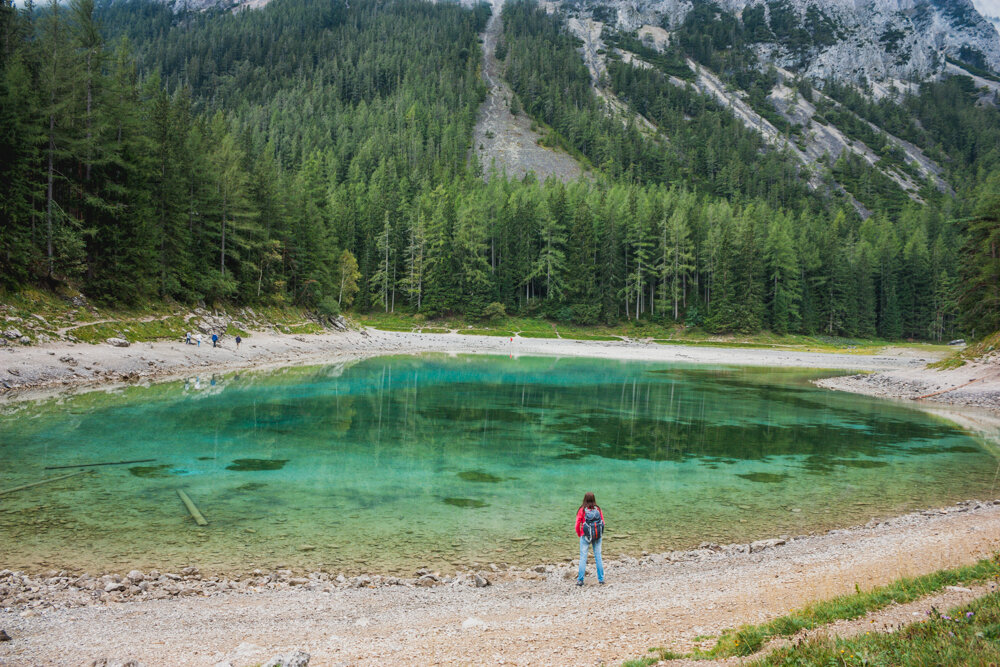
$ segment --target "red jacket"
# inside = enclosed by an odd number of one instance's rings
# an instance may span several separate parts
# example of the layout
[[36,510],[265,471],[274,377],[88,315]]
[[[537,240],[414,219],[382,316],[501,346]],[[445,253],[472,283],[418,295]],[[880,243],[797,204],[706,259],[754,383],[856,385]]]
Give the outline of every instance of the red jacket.
[[[584,518],[585,508],[581,506],[577,514],[575,528],[576,533],[579,537],[583,537],[583,530],[582,526],[584,522]],[[601,516],[601,520],[604,521],[603,512],[598,505],[596,506],[599,511]]]

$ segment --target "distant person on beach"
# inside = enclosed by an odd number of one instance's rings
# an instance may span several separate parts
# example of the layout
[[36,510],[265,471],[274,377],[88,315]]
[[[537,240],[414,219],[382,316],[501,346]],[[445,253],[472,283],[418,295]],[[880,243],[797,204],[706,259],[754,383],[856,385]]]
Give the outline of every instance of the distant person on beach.
[[218,335],[213,333],[212,335],[212,339],[213,347],[214,349],[217,345],[218,339]]
[[199,333],[195,335],[197,346],[200,347],[202,341],[202,337],[201,333]]
[[242,340],[240,335],[237,335],[235,339],[236,347],[237,351],[239,348],[240,344]]
[[192,336],[190,331],[186,333],[186,344],[189,345],[193,344],[192,341]]
[[602,510],[596,503],[594,492],[586,492],[582,504],[577,513],[575,529],[580,539],[580,554],[577,586],[583,586],[588,552],[588,546],[592,547],[597,570],[598,582],[604,584],[604,572],[601,549],[604,526],[604,519]]

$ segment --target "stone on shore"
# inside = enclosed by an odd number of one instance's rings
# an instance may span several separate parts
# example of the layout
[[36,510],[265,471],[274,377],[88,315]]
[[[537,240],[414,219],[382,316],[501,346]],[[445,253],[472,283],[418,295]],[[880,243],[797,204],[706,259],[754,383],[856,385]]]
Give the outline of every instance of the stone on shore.
[[311,656],[303,651],[296,651],[291,653],[276,655],[266,662],[262,667],[307,667]]

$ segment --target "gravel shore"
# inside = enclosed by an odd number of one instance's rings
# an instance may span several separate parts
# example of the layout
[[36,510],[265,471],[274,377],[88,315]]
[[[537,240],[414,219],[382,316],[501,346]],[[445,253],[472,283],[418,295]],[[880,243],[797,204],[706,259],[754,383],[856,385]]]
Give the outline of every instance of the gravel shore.
[[918,365],[872,373],[820,380],[816,384],[822,387],[885,398],[917,400],[931,404],[942,404],[985,409],[993,411],[1000,411],[1000,364],[991,357],[979,361],[969,362],[956,369],[938,370]]
[[56,572],[41,578],[0,571],[0,625],[13,639],[0,644],[0,665],[90,665],[96,660],[137,661],[144,665],[215,665],[223,661],[237,667],[259,664],[274,654],[301,650],[312,655],[311,665],[448,664],[586,665],[609,664],[639,656],[654,645],[690,651],[697,636],[714,634],[740,623],[759,623],[807,603],[913,575],[972,562],[997,549],[1000,538],[1000,501],[967,502],[814,536],[782,537],[746,545],[703,545],[700,549],[608,561],[606,586],[574,587],[572,563],[542,565],[519,571],[466,573],[451,580],[428,573],[397,581],[365,576],[341,581],[322,573],[260,572],[229,580],[202,578],[195,567],[178,573],[132,572],[124,575],[76,576]]
[[703,364],[837,369],[854,372],[884,370],[920,370],[931,357],[911,350],[896,350],[889,354],[869,355],[818,353],[776,349],[751,349],[657,344],[649,341],[586,341],[562,339],[514,338],[449,334],[426,334],[366,330],[297,335],[255,331],[237,350],[232,339],[225,339],[214,349],[209,342],[198,346],[175,342],[137,343],[125,348],[104,344],[58,342],[29,347],[7,346],[0,348],[0,401],[26,395],[33,397],[72,389],[83,390],[111,384],[132,383],[226,371],[279,366],[328,363],[354,357],[425,352],[498,354],[503,355],[582,356],[611,359]]

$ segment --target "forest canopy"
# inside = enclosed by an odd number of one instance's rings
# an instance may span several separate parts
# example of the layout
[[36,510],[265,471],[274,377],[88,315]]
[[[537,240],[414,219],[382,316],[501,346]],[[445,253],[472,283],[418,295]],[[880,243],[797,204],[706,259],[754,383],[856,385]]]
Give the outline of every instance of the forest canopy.
[[[259,11],[175,13],[166,5],[132,0],[96,6],[92,0],[20,10],[0,3],[0,277],[6,286],[71,283],[101,302],[129,304],[151,300],[297,304],[329,314],[345,308],[482,316],[499,311],[542,316],[585,324],[641,318],[723,331],[760,331],[945,339],[968,327],[997,327],[995,308],[960,321],[961,304],[977,302],[963,290],[982,255],[996,228],[992,190],[984,186],[924,206],[905,200],[863,219],[843,196],[810,189],[793,161],[771,150],[723,109],[689,89],[659,84],[660,73],[614,64],[608,85],[670,136],[671,149],[606,114],[562,19],[523,0],[505,6],[503,44],[506,76],[529,114],[596,166],[596,177],[569,184],[492,177],[487,183],[470,156],[472,130],[484,93],[479,39],[490,9],[416,0],[353,0],[349,4],[309,0],[275,0]],[[975,168],[993,169],[997,153],[976,137],[996,136],[968,97],[948,102],[948,82],[928,85],[904,105],[922,121],[910,127],[883,108],[840,94],[860,114],[885,118],[951,160],[955,172],[988,182]],[[950,114],[981,125],[974,136],[929,119]],[[711,42],[691,40],[709,61]],[[977,284],[994,285],[987,266]]]

